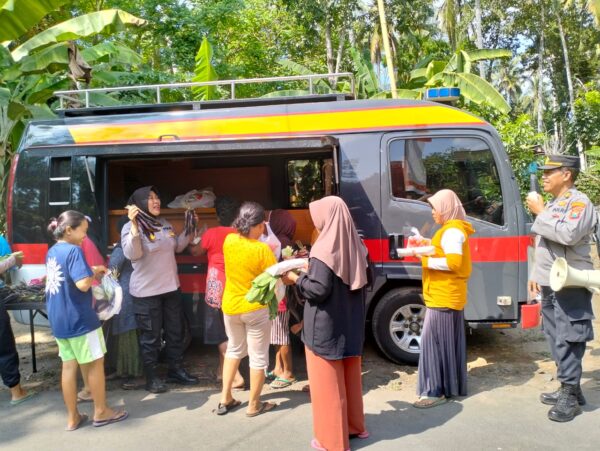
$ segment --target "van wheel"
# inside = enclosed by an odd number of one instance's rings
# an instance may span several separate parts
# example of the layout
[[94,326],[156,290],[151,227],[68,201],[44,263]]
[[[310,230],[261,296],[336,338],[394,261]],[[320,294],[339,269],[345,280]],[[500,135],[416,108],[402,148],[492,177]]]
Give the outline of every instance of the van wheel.
[[372,327],[375,339],[382,352],[391,360],[397,363],[403,363],[414,364],[418,363],[421,347],[421,333],[425,317],[426,308],[423,302],[421,289],[412,287],[392,289],[382,297],[376,306],[373,314]]

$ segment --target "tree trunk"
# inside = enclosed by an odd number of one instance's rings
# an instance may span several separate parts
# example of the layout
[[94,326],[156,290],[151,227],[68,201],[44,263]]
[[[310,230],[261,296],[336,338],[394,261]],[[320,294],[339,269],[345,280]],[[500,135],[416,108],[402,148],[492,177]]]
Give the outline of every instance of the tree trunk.
[[331,25],[328,20],[325,26],[325,33],[326,55],[326,60],[329,73],[333,73],[335,69],[335,65],[333,51],[333,47],[331,33]]
[[[346,31],[340,30],[339,42],[337,52],[335,66],[335,73],[340,72],[341,62],[342,62],[344,45],[345,45]],[[332,83],[332,88],[335,90],[337,87],[337,78],[336,76]]]
[[538,54],[538,86],[537,93],[538,97],[537,106],[537,133],[543,133],[543,111],[544,107],[543,90],[543,72],[544,74],[543,66],[545,46],[545,36],[544,32],[545,26],[545,13],[543,1],[540,2],[541,10],[541,25],[540,30],[541,30]]
[[[481,0],[475,0],[475,24],[474,24],[476,39],[476,45],[478,49],[483,49],[483,40],[482,23],[482,19]],[[484,62],[480,61],[478,65],[479,67],[479,73],[481,78],[485,79],[485,75]]]
[[[564,59],[568,93],[569,97],[569,105],[571,113],[572,122],[576,122],[574,91],[567,44],[559,9],[559,5],[555,3],[555,14],[557,21],[563,54]],[[577,149],[580,160],[581,169],[584,170],[586,169],[585,155],[583,151],[583,145],[579,137],[577,140]]]

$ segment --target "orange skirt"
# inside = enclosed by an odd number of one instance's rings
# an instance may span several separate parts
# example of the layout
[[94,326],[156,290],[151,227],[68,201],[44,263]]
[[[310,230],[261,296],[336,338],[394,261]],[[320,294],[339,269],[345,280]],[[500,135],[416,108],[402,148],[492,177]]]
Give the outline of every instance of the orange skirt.
[[362,391],[361,357],[352,357],[339,360],[327,360],[313,353],[309,348],[305,346],[313,419],[313,426],[314,436],[321,446],[329,451],[344,451],[350,449],[349,440],[349,434],[358,434],[366,432],[363,406]]

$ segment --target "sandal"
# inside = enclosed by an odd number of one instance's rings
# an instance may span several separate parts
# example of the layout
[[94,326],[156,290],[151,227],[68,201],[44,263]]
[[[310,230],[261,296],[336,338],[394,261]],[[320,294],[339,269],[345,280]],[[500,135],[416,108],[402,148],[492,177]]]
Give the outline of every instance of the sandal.
[[276,379],[278,377],[271,371],[269,371],[265,370],[265,379],[268,381],[272,381]]
[[425,397],[427,396],[422,397],[412,405],[416,408],[425,409],[434,407],[445,403],[449,400],[443,395],[440,397]]
[[83,389],[77,393],[77,402],[92,402],[93,400],[91,393],[88,392]]
[[274,389],[280,389],[288,387],[297,381],[296,378],[286,379],[281,377],[277,377],[271,382],[270,387]]
[[88,415],[84,413],[83,414],[79,414],[79,420],[77,424],[71,427],[65,427],[65,430],[68,431],[74,431],[80,428],[83,424],[87,422],[88,418]]
[[114,415],[110,418],[102,420],[93,420],[93,423],[92,423],[94,427],[101,427],[119,422],[120,422],[128,418],[129,415],[127,411],[123,410],[118,410],[120,411],[116,411]]
[[262,402],[261,405],[260,409],[254,412],[250,413],[246,412],[246,417],[255,417],[262,414],[270,411],[277,407],[277,404],[272,403],[268,402]]
[[241,405],[241,401],[234,399],[230,402],[231,403],[225,404],[219,403],[217,408],[212,411],[218,415],[224,415],[235,409]]

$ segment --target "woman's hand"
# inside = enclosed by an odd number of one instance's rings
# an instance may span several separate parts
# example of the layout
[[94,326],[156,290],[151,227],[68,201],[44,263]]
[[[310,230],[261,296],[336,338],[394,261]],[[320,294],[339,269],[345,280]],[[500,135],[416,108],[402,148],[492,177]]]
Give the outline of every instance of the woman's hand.
[[17,251],[11,254],[14,258],[15,262],[15,266],[18,266],[16,267],[20,268],[22,267],[24,255],[22,251]]
[[138,236],[139,234],[139,230],[138,225],[136,220],[135,220],[139,213],[139,208],[135,205],[128,205],[125,207],[128,211],[128,215],[127,213],[128,218],[131,222],[131,227],[130,231],[133,236]]
[[288,271],[288,272],[283,274],[281,277],[282,280],[285,285],[294,285],[298,279],[299,277],[296,273],[292,271]]
[[93,273],[93,277],[95,280],[99,280],[108,272],[107,268],[103,265],[97,265],[99,266],[94,266],[91,268]]

